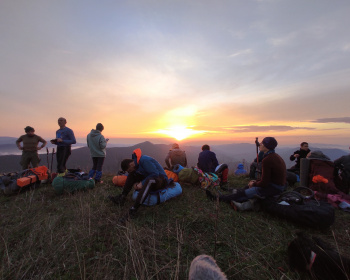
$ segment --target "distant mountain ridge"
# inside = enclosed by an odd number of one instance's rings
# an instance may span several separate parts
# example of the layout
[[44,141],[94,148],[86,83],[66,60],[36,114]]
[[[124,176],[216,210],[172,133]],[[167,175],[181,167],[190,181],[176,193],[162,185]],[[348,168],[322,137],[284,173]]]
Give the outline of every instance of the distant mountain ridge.
[[[165,166],[165,158],[172,145],[166,144],[154,144],[148,141],[135,145],[124,147],[115,147],[107,148],[107,155],[105,161],[103,171],[115,174],[120,170],[120,163],[125,158],[130,158],[134,149],[141,148],[143,154],[151,156],[157,160],[163,166]],[[225,163],[229,165],[230,172],[234,172],[239,162],[243,163],[248,171],[250,164],[256,156],[256,144],[242,143],[239,144],[211,145],[211,150],[216,153],[219,163]],[[86,172],[91,168],[92,161],[90,155],[89,149],[85,147],[73,149],[67,165],[68,168],[80,168]],[[7,172],[20,171],[20,155],[4,155],[0,157],[0,173]],[[201,146],[188,146],[184,145],[179,147],[186,151],[189,166],[195,166],[197,163],[198,155],[201,151]],[[277,147],[276,152],[285,160],[287,167],[291,167],[295,163],[289,160],[290,155],[299,147]],[[333,160],[349,153],[344,150],[336,148],[325,148],[319,149],[316,147],[309,147],[313,150],[320,150]],[[47,156],[45,151],[45,154],[40,154],[41,164],[47,166]],[[56,156],[55,155],[53,161],[54,171],[56,170]],[[50,147],[49,161],[51,165],[52,156],[51,153],[52,149]],[[4,146],[8,144],[0,144],[0,147]]]

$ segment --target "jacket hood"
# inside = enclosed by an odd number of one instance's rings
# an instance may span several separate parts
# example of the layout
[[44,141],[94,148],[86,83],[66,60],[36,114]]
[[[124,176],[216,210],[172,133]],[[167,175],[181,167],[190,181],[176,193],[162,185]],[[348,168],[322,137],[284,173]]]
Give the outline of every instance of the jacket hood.
[[140,148],[138,148],[134,150],[132,156],[133,161],[134,159],[135,165],[136,166],[138,166],[140,158],[141,158],[142,154],[142,152]]
[[92,129],[90,133],[91,137],[94,137],[102,135],[100,134],[102,133],[98,130]]
[[243,169],[244,167],[245,166],[241,163],[239,163],[237,167],[239,169]]

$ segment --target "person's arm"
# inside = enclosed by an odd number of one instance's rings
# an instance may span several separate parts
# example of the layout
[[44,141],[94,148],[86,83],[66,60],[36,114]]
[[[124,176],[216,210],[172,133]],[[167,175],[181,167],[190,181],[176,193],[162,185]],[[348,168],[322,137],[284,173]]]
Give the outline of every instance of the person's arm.
[[265,158],[262,165],[262,170],[261,179],[255,182],[254,182],[253,186],[261,187],[265,187],[268,186],[269,183],[271,183],[271,174],[272,170],[270,164],[270,160],[267,159],[269,158]]
[[169,162],[170,156],[170,152],[169,152],[166,157],[165,160],[165,162],[168,168],[171,168],[170,161]]
[[63,140],[63,138],[61,142],[65,144],[71,145],[72,144],[76,144],[76,140],[73,132],[71,129],[68,129],[67,132],[67,138],[69,139]]
[[214,167],[217,167],[219,164],[215,153],[213,153],[213,163]]
[[103,135],[102,134],[99,141],[99,145],[101,149],[101,150],[106,148],[107,144],[107,143]]
[[39,136],[39,142],[43,143],[42,144],[41,146],[36,149],[39,150],[40,150],[46,146],[47,142],[47,141],[43,139],[43,138]]
[[23,136],[19,137],[16,141],[16,144],[19,150],[23,150],[23,147],[19,144],[23,141],[22,137]]
[[142,163],[142,167],[145,171],[147,175],[145,179],[142,182],[143,186],[147,179],[155,178],[159,176],[160,174],[154,162],[150,161],[147,161]]

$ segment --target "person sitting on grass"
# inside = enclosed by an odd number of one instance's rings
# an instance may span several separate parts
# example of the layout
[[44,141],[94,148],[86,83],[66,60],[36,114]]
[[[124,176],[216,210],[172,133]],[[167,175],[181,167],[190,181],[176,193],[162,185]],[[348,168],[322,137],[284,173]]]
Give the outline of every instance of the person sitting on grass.
[[220,179],[220,185],[225,187],[228,183],[228,165],[224,163],[225,164],[219,164],[215,153],[210,150],[210,146],[206,144],[202,146],[202,152],[199,153],[197,167],[206,173],[214,173],[218,175]]
[[124,216],[119,219],[119,223],[125,224],[128,219],[135,217],[137,209],[141,206],[151,191],[156,191],[165,188],[169,183],[168,178],[163,168],[156,160],[149,156],[141,154],[141,149],[138,148],[133,151],[132,159],[124,159],[121,163],[121,167],[123,171],[127,171],[128,175],[124,186],[122,194],[114,197],[110,196],[108,197],[111,201],[119,205],[124,205],[127,196],[133,187],[139,191],[139,193],[134,204]]
[[[264,152],[264,157],[262,161],[262,174],[260,180],[251,180],[248,184],[248,186],[243,189],[235,189],[232,194],[219,196],[219,201],[222,201],[230,203],[232,201],[242,202],[257,196],[263,198],[280,194],[285,190],[286,182],[286,166],[284,161],[276,152],[275,154],[275,149],[278,143],[275,138],[271,137],[265,137],[259,145],[260,151]],[[211,200],[216,200],[216,196],[215,196],[208,190],[206,190],[207,197]]]

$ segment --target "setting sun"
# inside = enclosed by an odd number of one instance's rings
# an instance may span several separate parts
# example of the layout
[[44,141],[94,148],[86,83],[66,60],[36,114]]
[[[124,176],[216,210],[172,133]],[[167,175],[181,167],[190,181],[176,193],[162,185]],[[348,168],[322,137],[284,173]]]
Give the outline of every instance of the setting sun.
[[187,127],[183,126],[173,126],[173,127],[165,129],[161,129],[156,132],[156,133],[163,134],[167,135],[180,141],[181,140],[188,138],[192,137],[191,136],[204,133],[206,131],[197,131]]

